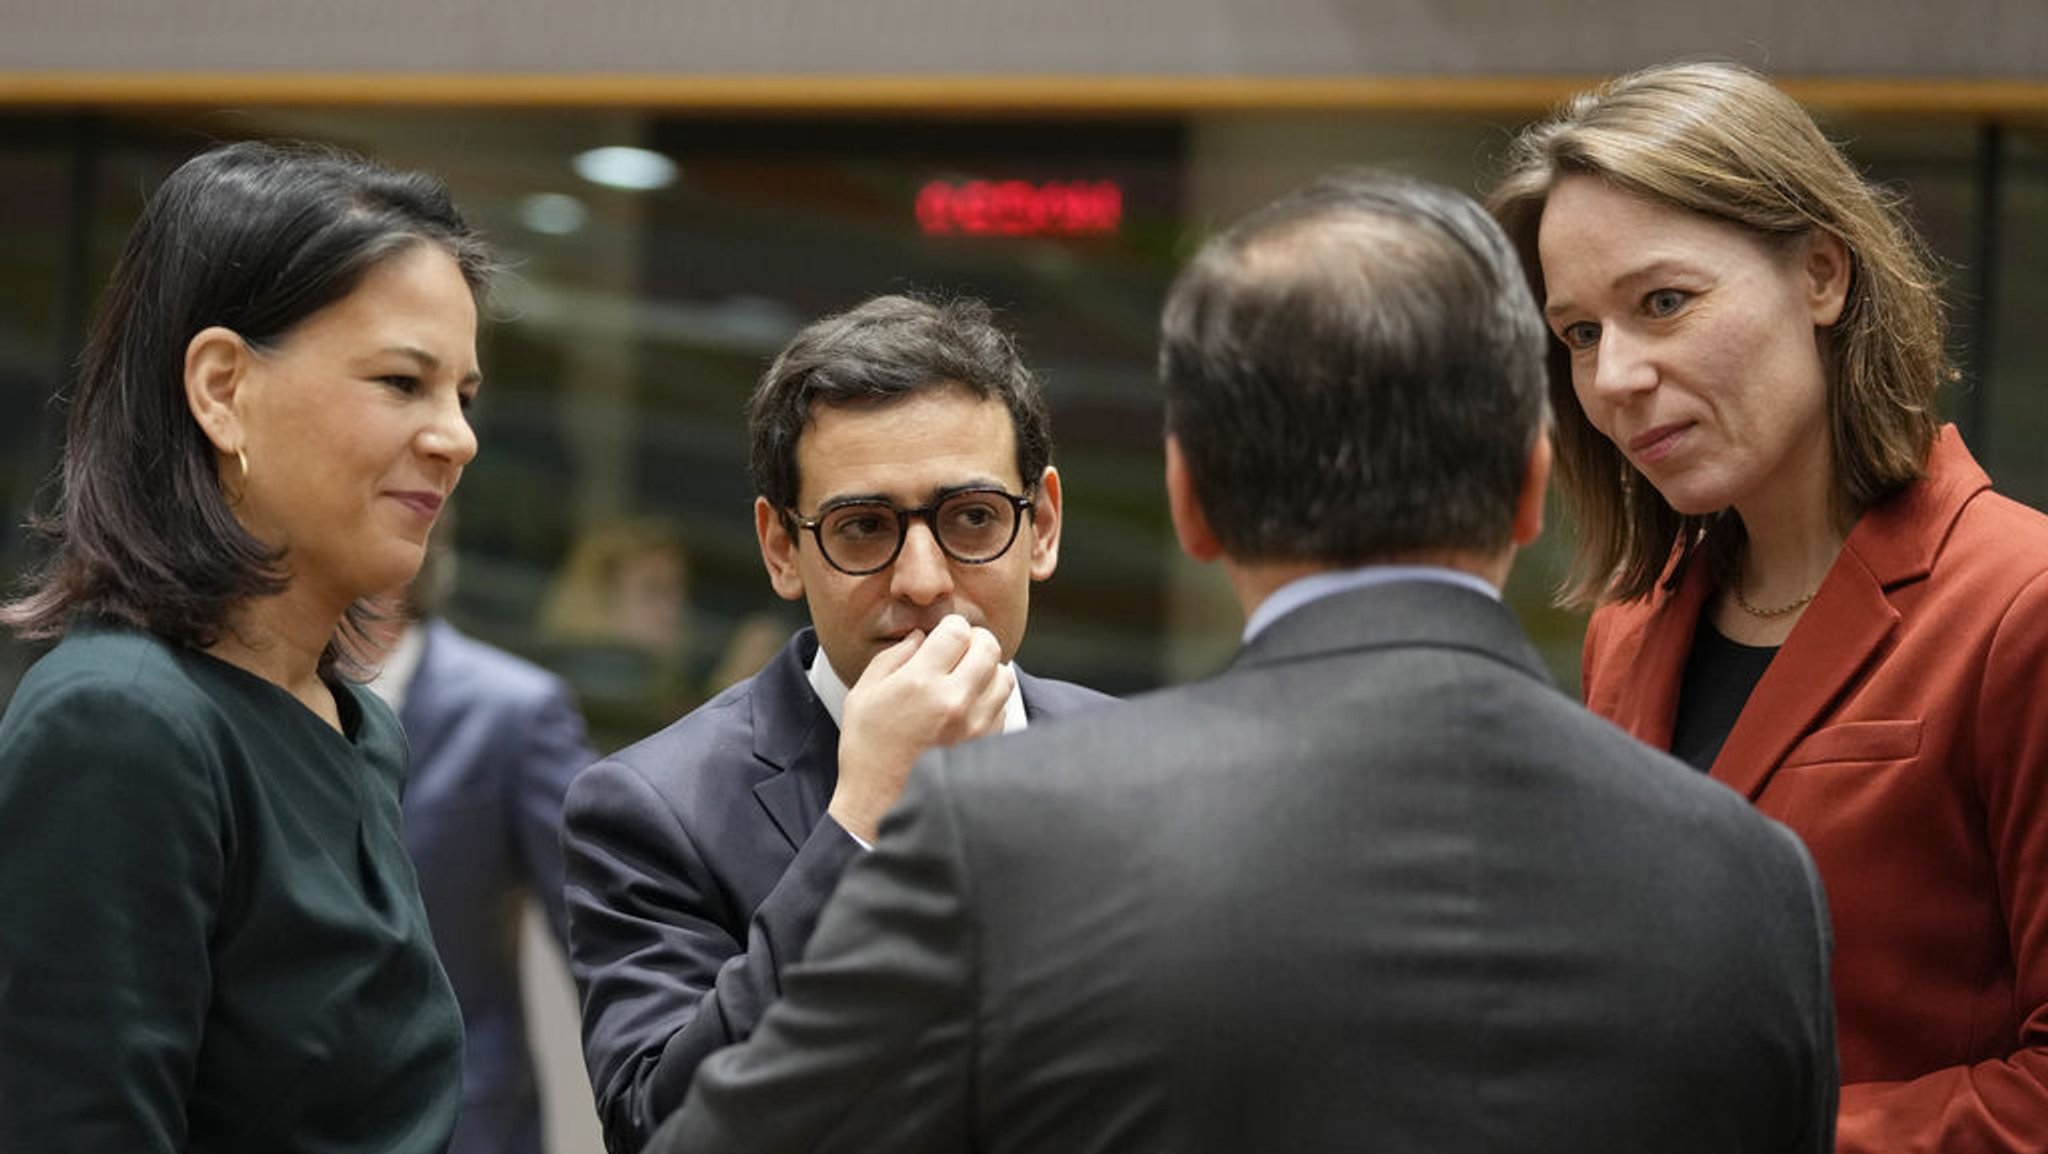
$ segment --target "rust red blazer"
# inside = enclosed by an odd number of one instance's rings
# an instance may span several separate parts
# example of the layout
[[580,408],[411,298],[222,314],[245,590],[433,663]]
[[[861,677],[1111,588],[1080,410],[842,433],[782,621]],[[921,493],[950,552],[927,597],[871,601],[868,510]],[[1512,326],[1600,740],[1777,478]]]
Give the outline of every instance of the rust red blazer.
[[[1836,937],[1834,975],[1843,1084],[1838,1151],[2048,1152],[2048,516],[1997,495],[1951,426],[1942,430],[1923,480],[1862,516],[1816,595],[1755,689],[1712,768],[1712,774],[1803,836],[1828,890]],[[1698,616],[1714,587],[1706,565],[1692,565],[1677,589],[1595,611],[1585,641],[1587,705],[1650,744],[1669,749],[1683,670]]]

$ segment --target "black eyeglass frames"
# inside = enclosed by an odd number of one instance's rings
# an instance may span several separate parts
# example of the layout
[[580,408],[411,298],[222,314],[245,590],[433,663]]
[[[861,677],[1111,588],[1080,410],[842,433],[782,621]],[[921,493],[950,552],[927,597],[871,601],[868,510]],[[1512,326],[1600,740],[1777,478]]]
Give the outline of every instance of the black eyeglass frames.
[[811,531],[825,560],[834,568],[853,577],[873,574],[890,566],[901,552],[912,518],[924,520],[941,550],[951,559],[966,564],[986,564],[1003,556],[1015,541],[1024,518],[1036,507],[1034,499],[991,486],[954,490],[928,505],[905,509],[887,502],[851,500],[826,505],[815,517],[804,517],[791,510],[797,529]]

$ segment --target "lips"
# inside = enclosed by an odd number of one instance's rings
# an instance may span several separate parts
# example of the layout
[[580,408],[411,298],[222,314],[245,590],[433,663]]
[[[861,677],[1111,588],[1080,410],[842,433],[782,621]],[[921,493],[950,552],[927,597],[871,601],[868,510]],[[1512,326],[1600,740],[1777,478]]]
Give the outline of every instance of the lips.
[[1634,437],[1628,442],[1628,451],[1631,457],[1640,463],[1649,464],[1663,460],[1676,450],[1685,435],[1692,427],[1690,422],[1683,422],[1657,426]]
[[432,518],[437,515],[444,503],[444,499],[441,494],[431,491],[400,491],[389,494],[392,498],[414,510],[424,517]]

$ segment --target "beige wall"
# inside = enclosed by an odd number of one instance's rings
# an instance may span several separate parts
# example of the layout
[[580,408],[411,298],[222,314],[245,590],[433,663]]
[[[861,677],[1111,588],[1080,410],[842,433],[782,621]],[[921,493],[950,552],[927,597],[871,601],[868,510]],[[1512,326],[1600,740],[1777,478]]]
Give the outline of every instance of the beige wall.
[[1014,74],[1258,76],[1598,74],[1681,55],[1729,55],[1781,76],[1872,76],[2041,80],[2048,75],[2048,19],[2041,0],[1685,0],[1059,0],[207,0],[0,0],[0,72],[48,70],[678,74]]

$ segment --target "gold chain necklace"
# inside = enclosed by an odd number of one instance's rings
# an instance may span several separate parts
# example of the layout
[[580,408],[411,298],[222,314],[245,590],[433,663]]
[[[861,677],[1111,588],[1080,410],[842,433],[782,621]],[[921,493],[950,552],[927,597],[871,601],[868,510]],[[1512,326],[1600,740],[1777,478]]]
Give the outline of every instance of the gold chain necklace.
[[1738,563],[1733,576],[1731,586],[1735,601],[1739,608],[1757,618],[1768,620],[1782,617],[1802,609],[1813,600],[1817,594],[1817,589],[1783,606],[1766,609],[1752,605],[1744,596],[1741,569]]

